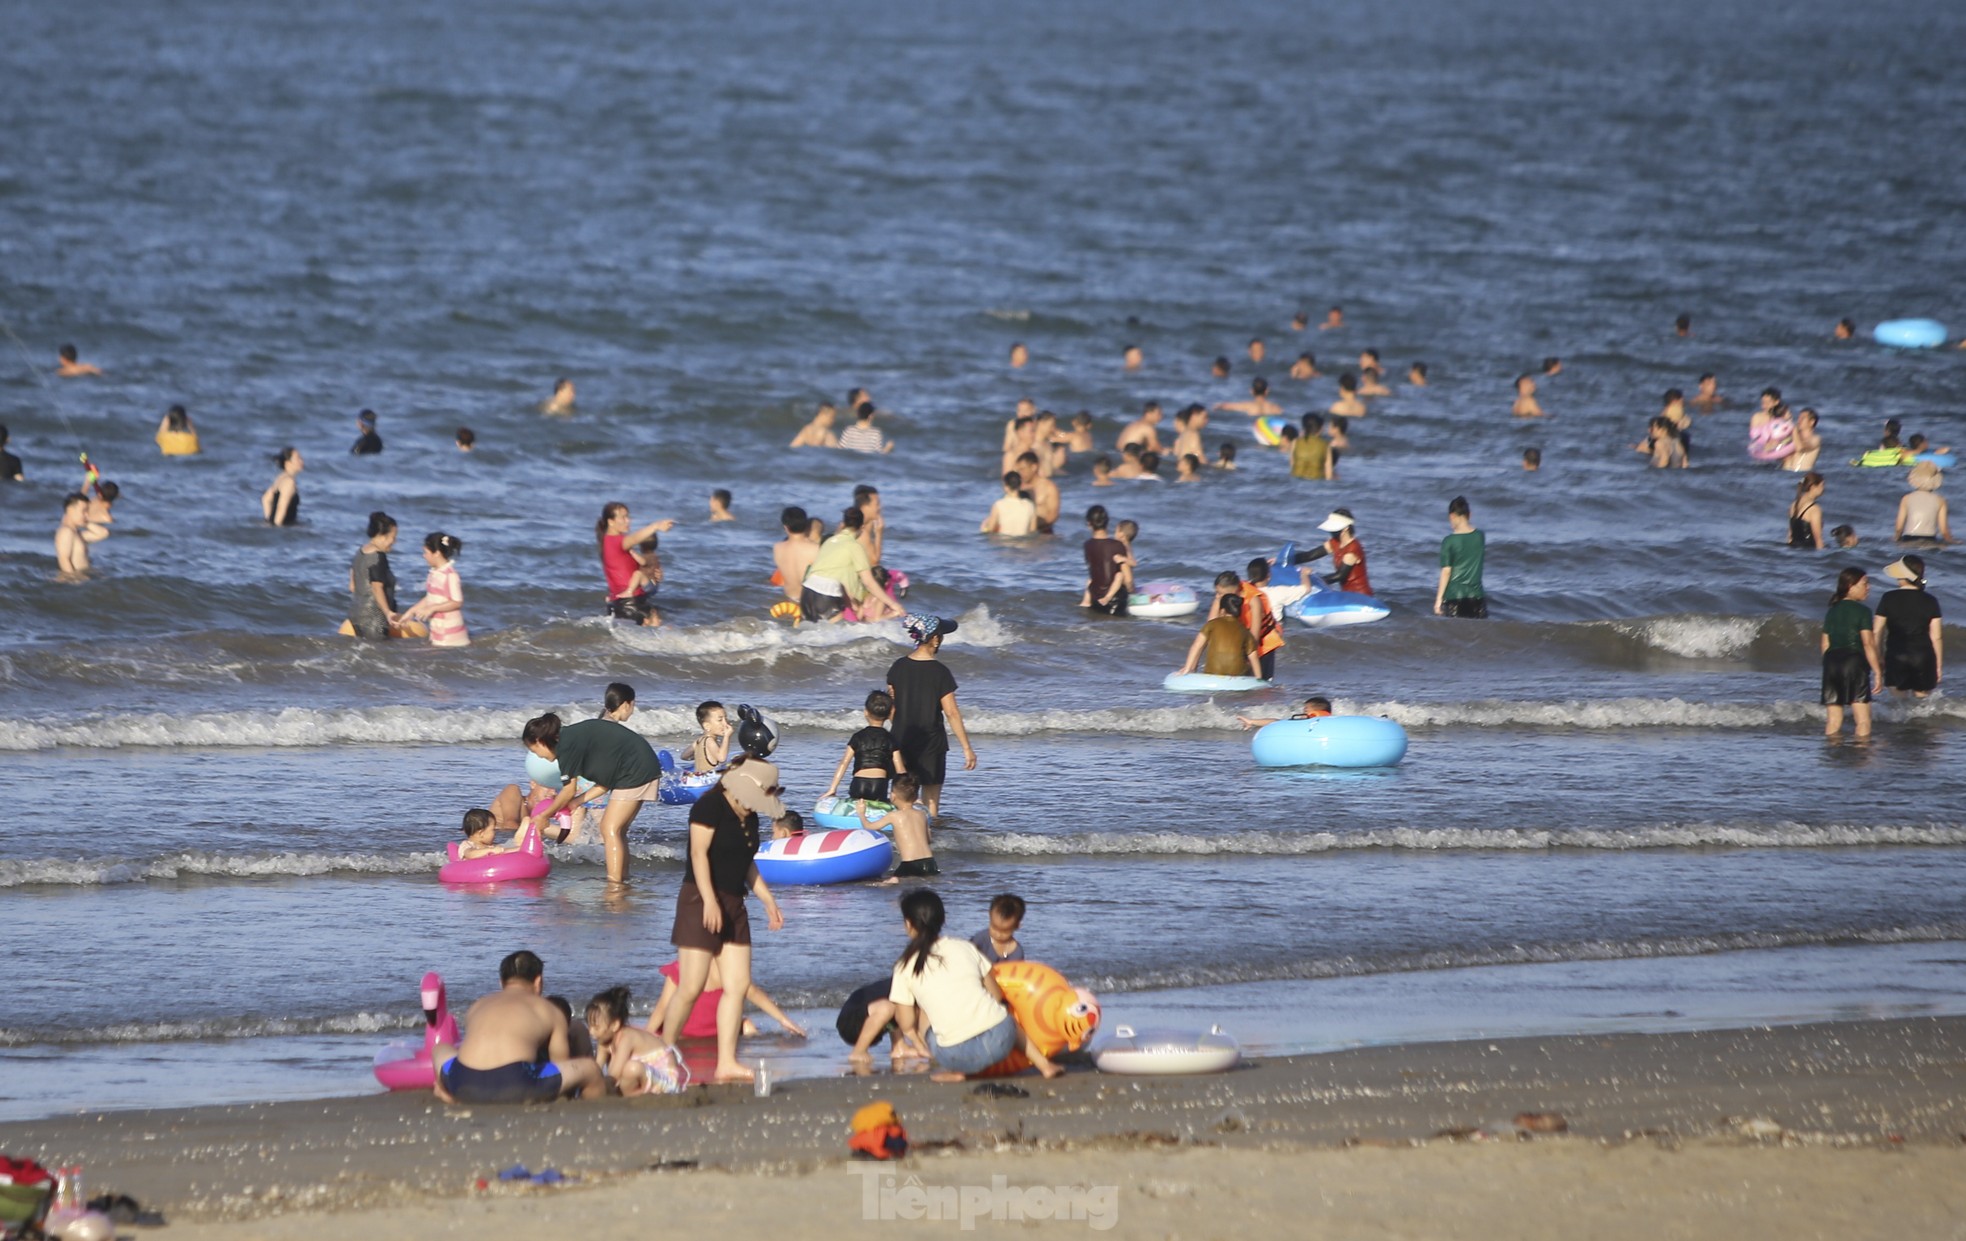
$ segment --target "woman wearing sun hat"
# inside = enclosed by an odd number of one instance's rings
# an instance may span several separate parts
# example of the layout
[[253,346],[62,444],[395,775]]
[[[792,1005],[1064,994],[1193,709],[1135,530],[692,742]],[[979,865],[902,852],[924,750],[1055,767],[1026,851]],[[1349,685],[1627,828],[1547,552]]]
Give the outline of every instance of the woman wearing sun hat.
[[1883,684],[1891,689],[1924,698],[1942,679],[1943,651],[1941,610],[1937,600],[1926,591],[1925,562],[1919,555],[1909,554],[1885,567],[1884,573],[1898,584],[1878,604],[1873,625],[1874,638],[1883,649]]
[[893,662],[887,674],[888,689],[895,705],[890,725],[896,749],[905,761],[907,771],[917,777],[921,785],[920,794],[932,822],[939,812],[940,792],[945,778],[949,740],[944,724],[945,717],[964,753],[964,770],[974,770],[977,764],[956,699],[957,682],[948,668],[935,658],[945,636],[956,631],[957,621],[932,615],[908,614],[903,624],[916,649]]
[[1908,482],[1913,489],[1902,497],[1894,526],[1894,536],[1899,542],[1922,541],[1951,544],[1947,502],[1936,493],[1942,484],[1943,474],[1939,467],[1931,462],[1919,462],[1909,471]]
[[1357,539],[1354,518],[1349,509],[1335,509],[1318,528],[1332,536],[1323,545],[1331,558],[1333,573],[1343,572],[1343,577],[1333,583],[1338,590],[1365,595],[1373,594],[1367,574],[1365,550]]

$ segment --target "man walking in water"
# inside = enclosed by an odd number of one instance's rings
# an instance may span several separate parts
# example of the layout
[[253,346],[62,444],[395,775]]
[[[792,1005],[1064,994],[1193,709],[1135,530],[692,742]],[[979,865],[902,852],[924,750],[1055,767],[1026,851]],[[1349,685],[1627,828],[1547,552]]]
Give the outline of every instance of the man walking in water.
[[1485,535],[1472,525],[1470,505],[1464,496],[1456,496],[1449,504],[1448,511],[1451,533],[1442,540],[1439,555],[1440,568],[1434,611],[1437,615],[1474,619],[1487,618],[1483,572],[1485,557]]
[[890,724],[896,749],[904,760],[906,770],[918,778],[931,823],[938,815],[941,789],[945,779],[949,739],[944,727],[945,717],[963,751],[965,770],[974,770],[977,762],[956,699],[957,682],[948,668],[935,659],[944,637],[957,630],[957,622],[931,615],[909,614],[903,625],[916,646],[913,652],[893,662],[887,674],[888,690],[895,704]]
[[568,1018],[543,997],[543,962],[536,954],[522,949],[506,956],[500,966],[501,990],[476,1001],[465,1014],[465,1037],[459,1047],[440,1044],[432,1051],[437,1069],[434,1091],[446,1103],[485,1104],[540,1102],[567,1096],[599,1097],[607,1093],[607,1083],[593,1057],[574,1058],[570,1048]]

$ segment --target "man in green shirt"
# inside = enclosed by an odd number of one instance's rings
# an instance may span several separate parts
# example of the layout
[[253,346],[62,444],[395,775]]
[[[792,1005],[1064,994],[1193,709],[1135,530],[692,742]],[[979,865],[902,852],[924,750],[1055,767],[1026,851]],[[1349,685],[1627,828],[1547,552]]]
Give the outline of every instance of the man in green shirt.
[[1485,557],[1485,536],[1472,525],[1470,507],[1465,497],[1457,496],[1449,503],[1448,514],[1452,532],[1442,540],[1439,556],[1440,571],[1434,611],[1437,615],[1475,619],[1487,618],[1483,573]]

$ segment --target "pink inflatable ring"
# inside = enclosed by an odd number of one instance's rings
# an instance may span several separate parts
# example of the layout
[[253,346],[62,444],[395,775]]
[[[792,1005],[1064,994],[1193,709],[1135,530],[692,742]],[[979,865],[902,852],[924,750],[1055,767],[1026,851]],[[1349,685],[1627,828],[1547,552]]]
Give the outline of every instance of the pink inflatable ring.
[[438,878],[446,884],[484,884],[515,880],[544,879],[550,872],[551,866],[538,833],[528,824],[522,831],[518,850],[467,859],[459,858],[460,844],[453,840],[446,849],[451,860],[439,869]]

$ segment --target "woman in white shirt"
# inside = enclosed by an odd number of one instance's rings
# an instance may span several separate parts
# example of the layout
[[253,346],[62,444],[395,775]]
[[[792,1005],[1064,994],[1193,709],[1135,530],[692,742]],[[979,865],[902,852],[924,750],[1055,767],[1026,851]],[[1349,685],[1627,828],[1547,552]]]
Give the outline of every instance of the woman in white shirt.
[[1064,1071],[1040,1052],[1016,1024],[982,954],[967,940],[942,935],[946,915],[942,900],[933,890],[921,889],[907,893],[900,902],[910,940],[892,975],[889,995],[902,1041],[934,1059],[940,1071],[932,1073],[932,1081],[952,1082],[979,1075],[1019,1048],[1046,1078],[1060,1076]]

